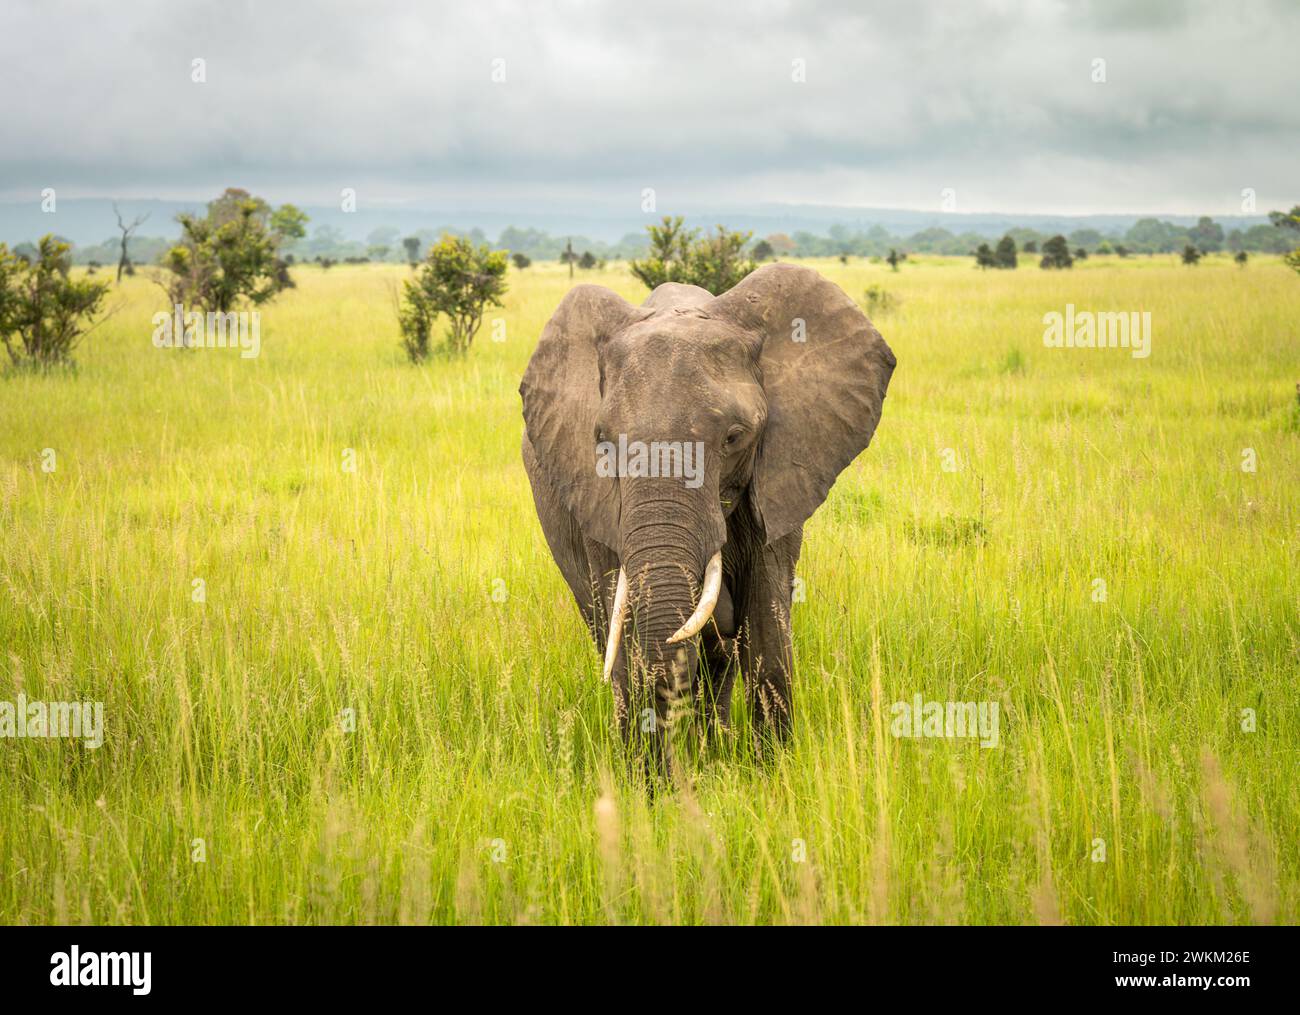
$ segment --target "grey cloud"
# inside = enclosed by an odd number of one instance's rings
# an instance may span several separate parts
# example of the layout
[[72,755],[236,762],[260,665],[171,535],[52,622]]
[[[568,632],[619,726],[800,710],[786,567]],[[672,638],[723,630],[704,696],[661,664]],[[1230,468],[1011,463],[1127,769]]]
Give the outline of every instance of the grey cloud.
[[[0,49],[0,91],[24,97],[0,115],[0,193],[11,198],[54,184],[76,192],[199,196],[231,183],[257,187],[279,199],[323,197],[351,184],[382,200],[448,195],[637,201],[641,187],[655,187],[665,202],[731,198],[904,206],[937,201],[940,187],[955,187],[970,210],[1229,210],[1244,185],[1290,200],[1300,115],[1289,97],[1296,10],[1284,4],[1253,5],[1008,2],[910,4],[480,3],[470,4],[145,2],[127,6],[12,3]],[[207,83],[190,83],[190,60],[207,60]],[[1094,58],[1106,60],[1106,83],[1090,80]],[[490,81],[493,59],[505,60],[506,83]],[[794,59],[806,60],[806,83],[790,80]]]

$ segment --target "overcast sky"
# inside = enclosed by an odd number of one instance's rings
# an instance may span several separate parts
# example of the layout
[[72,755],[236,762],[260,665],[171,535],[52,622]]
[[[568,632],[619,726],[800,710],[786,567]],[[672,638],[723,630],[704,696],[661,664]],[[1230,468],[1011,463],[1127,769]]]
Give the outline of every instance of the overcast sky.
[[[343,186],[374,204],[412,200],[489,207],[604,206],[636,212],[645,188],[655,188],[658,210],[710,204],[807,203],[931,209],[951,187],[958,211],[1241,213],[1242,188],[1255,189],[1260,211],[1300,202],[1300,126],[1295,49],[1300,9],[1295,0],[1030,2],[959,0],[949,3],[583,2],[330,3],[139,0],[123,4],[4,0],[0,35],[0,198],[26,199],[51,186],[62,196],[206,198],[228,185],[241,185],[277,201],[336,202]],[[206,82],[191,81],[194,59],[206,60]]]

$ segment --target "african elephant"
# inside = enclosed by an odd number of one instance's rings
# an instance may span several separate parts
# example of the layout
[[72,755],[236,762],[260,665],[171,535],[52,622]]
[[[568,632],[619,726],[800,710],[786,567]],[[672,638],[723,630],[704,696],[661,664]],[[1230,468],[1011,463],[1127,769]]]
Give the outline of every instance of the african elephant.
[[644,741],[649,757],[664,765],[662,738],[668,706],[690,688],[707,729],[728,726],[733,678],[740,672],[761,742],[787,737],[792,721],[790,608],[804,522],[824,499],[837,476],[871,442],[896,358],[869,320],[839,288],[809,268],[780,263],[761,267],[720,297],[692,285],[662,284],[637,308],[603,286],[577,285],[563,299],[540,337],[520,387],[525,425],[521,451],[546,541],[604,659],[624,739]]

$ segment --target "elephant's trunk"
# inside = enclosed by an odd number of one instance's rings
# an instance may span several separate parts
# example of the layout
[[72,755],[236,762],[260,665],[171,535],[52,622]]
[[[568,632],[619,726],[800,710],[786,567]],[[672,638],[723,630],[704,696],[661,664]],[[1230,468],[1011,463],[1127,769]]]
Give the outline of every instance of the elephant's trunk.
[[[717,551],[706,566],[701,592],[693,614],[667,641],[669,645],[677,643],[697,634],[711,618],[716,607],[721,589],[722,571],[721,551]],[[622,633],[626,617],[627,601],[627,581],[625,568],[619,567],[603,669],[603,678],[608,684],[621,647]]]
[[721,579],[720,559],[706,543],[708,502],[670,480],[644,479],[627,483],[622,502],[623,542],[622,562],[629,610],[628,643],[630,714],[626,717],[642,732],[657,732],[675,695],[689,686],[697,663],[697,648],[690,636],[704,626],[716,602]]

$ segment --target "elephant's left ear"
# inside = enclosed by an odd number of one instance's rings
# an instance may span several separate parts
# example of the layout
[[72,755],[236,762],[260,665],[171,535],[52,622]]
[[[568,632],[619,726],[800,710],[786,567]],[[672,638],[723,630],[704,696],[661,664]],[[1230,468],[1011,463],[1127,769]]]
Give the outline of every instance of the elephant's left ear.
[[811,269],[789,264],[772,264],[755,271],[707,307],[709,316],[728,320],[758,336],[762,343],[760,360],[768,406],[768,421],[755,465],[752,498],[770,544],[803,523],[824,500],[838,475],[869,444],[881,417],[882,405],[897,359],[866,316],[842,290]]

